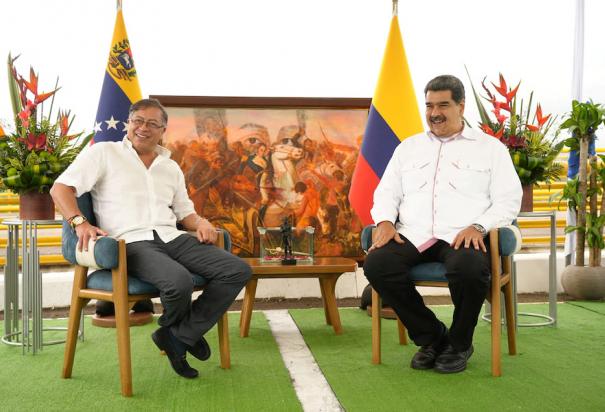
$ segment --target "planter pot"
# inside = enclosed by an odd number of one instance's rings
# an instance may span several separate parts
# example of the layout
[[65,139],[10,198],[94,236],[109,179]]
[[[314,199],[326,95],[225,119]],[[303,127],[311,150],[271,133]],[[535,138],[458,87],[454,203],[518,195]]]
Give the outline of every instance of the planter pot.
[[563,269],[561,281],[563,288],[567,294],[577,299],[586,300],[602,300],[605,296],[605,267],[583,267],[571,265]]
[[55,212],[54,203],[49,193],[40,193],[36,191],[29,191],[31,192],[22,193],[19,198],[19,217],[23,220],[51,220],[55,218]]
[[532,212],[533,210],[533,186],[534,185],[531,184],[527,185],[522,185],[523,194],[522,199],[521,208],[520,212]]

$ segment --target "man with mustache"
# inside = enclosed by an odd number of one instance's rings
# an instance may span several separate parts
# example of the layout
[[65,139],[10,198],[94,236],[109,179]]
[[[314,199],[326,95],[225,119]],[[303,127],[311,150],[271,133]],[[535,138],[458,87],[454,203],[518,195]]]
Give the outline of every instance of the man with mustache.
[[[473,351],[472,338],[489,283],[490,263],[487,233],[490,229],[511,223],[519,212],[522,194],[521,185],[506,147],[495,138],[464,125],[463,115],[465,106],[464,86],[458,78],[444,74],[431,80],[425,87],[426,117],[429,131],[409,137],[398,145],[374,194],[372,217],[377,226],[375,240],[364,263],[364,272],[371,285],[394,310],[408,330],[411,338],[420,348],[410,362],[413,369],[433,369],[441,373],[456,373],[464,370]],[[445,264],[451,297],[455,307],[452,323],[449,330],[424,303],[408,273],[414,265],[427,261],[439,261]]]

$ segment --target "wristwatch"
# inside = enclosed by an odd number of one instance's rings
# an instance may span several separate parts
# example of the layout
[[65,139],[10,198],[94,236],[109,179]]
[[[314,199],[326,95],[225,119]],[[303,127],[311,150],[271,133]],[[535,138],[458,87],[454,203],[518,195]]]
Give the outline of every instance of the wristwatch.
[[481,225],[476,223],[471,224],[471,226],[476,230],[483,236],[485,236],[487,233],[486,229]]
[[75,227],[87,221],[86,217],[85,217],[81,215],[76,215],[67,220],[73,229],[77,228]]

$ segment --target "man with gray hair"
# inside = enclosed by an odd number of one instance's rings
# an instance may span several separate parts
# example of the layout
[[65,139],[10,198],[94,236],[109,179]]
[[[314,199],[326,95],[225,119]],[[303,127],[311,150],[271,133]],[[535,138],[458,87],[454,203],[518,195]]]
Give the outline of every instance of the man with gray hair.
[[[393,153],[375,193],[371,215],[377,225],[375,239],[364,264],[364,272],[372,286],[393,309],[408,330],[411,338],[420,348],[411,361],[413,369],[433,369],[441,373],[456,373],[466,369],[468,360],[473,352],[472,338],[489,283],[490,263],[487,233],[491,229],[513,221],[519,212],[522,194],[521,185],[506,147],[495,138],[465,126],[463,119],[465,104],[464,86],[458,78],[444,74],[431,80],[425,87],[426,117],[429,131],[409,137],[401,142]],[[410,276],[410,268],[425,261],[438,261],[444,263],[454,309],[453,320],[449,330],[424,303]]]
[[[51,194],[60,212],[72,226],[79,239],[78,248],[87,250],[89,239],[107,235],[126,241],[128,273],[159,288],[164,311],[158,322],[161,327],[151,335],[159,349],[165,351],[173,369],[184,378],[196,378],[199,372],[190,366],[186,359],[186,352],[201,360],[208,360],[211,351],[203,335],[213,326],[228,308],[251,276],[251,268],[239,258],[211,244],[216,240],[217,231],[209,221],[195,213],[192,201],[188,196],[182,171],[170,157],[170,152],[159,144],[167,126],[168,114],[156,99],[142,99],[130,107],[127,134],[121,142],[99,142],[83,151],[56,181],[51,190]],[[78,207],[76,197],[91,191],[94,211],[99,227],[89,224]],[[203,293],[192,303],[193,282],[191,272],[204,277],[208,282]],[[185,230],[196,232],[196,238],[176,228],[177,221]]]

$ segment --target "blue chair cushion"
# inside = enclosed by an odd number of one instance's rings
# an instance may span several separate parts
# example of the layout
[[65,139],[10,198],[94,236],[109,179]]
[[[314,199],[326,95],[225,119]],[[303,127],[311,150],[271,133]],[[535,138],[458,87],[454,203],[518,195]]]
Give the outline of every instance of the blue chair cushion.
[[429,262],[416,265],[411,269],[410,273],[412,280],[417,281],[434,281],[447,282],[446,273],[446,268],[444,264],[437,262]]
[[[87,281],[87,288],[112,291],[112,272],[109,270],[102,269],[104,270],[98,270],[89,275]],[[159,290],[152,285],[133,276],[128,276],[128,295],[145,294],[159,294]],[[202,287],[208,283],[204,277],[197,275],[192,275],[193,283],[195,287]]]

